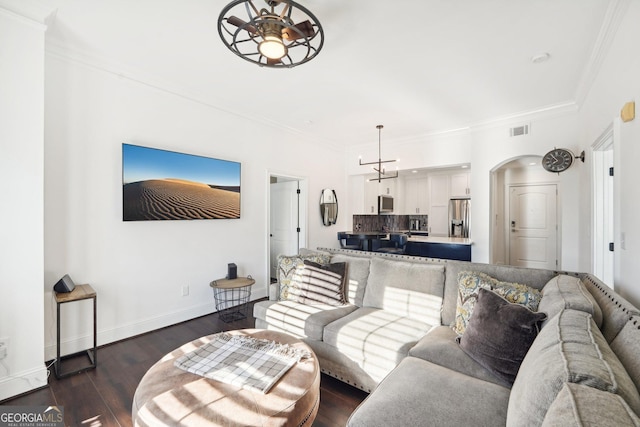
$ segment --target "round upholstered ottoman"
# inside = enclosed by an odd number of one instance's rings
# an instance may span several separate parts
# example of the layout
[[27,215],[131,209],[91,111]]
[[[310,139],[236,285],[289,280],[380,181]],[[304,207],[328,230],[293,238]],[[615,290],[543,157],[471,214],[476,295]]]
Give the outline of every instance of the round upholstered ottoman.
[[175,359],[198,348],[211,341],[215,335],[206,336],[184,345],[165,356],[148,370],[137,387],[132,403],[132,419],[135,426],[207,426],[211,425],[230,426],[310,426],[315,418],[319,403],[320,370],[316,356],[308,346],[298,339],[284,333],[265,330],[249,329],[227,332],[236,335],[243,335],[276,342],[307,350],[311,356],[303,358],[285,373],[275,385],[266,393],[245,389],[190,373],[174,366]]

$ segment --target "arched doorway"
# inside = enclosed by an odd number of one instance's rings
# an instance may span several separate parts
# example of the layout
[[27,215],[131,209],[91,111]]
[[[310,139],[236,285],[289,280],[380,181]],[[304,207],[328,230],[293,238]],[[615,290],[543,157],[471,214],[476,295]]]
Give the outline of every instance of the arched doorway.
[[558,206],[558,193],[559,181],[540,167],[541,156],[533,155],[512,158],[495,167],[491,172],[491,247],[490,262],[496,264],[512,265],[535,268],[559,269],[560,251],[560,218]]

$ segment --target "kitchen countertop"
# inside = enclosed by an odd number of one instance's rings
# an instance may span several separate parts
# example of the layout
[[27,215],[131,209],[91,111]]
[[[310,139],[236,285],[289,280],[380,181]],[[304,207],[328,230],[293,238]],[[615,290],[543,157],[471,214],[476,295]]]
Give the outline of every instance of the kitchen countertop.
[[471,245],[473,243],[470,238],[449,237],[427,236],[412,236],[408,238],[408,242],[430,243],[445,244]]
[[[446,244],[469,245],[473,244],[472,240],[468,238],[451,237],[441,236],[431,236],[411,235],[408,239],[409,242],[426,243]],[[382,232],[376,232],[348,231],[345,233],[352,234],[360,234],[364,235],[369,234],[373,235],[380,234],[385,234]],[[391,231],[394,232],[403,232],[409,234],[404,229],[399,231]]]

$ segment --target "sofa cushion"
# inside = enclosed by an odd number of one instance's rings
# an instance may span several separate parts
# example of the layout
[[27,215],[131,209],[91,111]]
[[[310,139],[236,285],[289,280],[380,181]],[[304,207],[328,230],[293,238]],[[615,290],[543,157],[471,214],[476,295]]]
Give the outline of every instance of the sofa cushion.
[[510,389],[468,376],[418,358],[407,357],[400,364],[362,403],[350,417],[347,423],[347,427],[430,426],[446,427],[473,426],[505,426]]
[[341,254],[335,254],[330,260],[335,263],[344,262],[347,264],[347,298],[349,302],[359,307],[362,307],[364,295],[369,275],[371,260],[367,258],[352,256]]
[[284,300],[288,299],[290,282],[297,267],[303,265],[303,261],[306,259],[321,264],[325,264],[330,263],[331,255],[326,253],[308,253],[304,255],[298,255],[286,256],[282,255],[278,256],[278,272],[277,270],[279,286],[280,299]]
[[431,325],[441,324],[441,312],[444,287],[444,266],[431,264],[373,258],[371,262],[370,272],[362,306],[383,309],[398,316],[409,317]]
[[409,356],[416,357],[425,360],[469,376],[504,386],[504,383],[494,375],[464,352],[460,347],[456,339],[458,335],[448,326],[441,325],[433,328],[413,347],[409,351]]
[[430,330],[433,325],[412,318],[401,316],[389,311],[370,307],[363,307],[329,324],[324,328],[323,341],[355,361],[377,381],[381,381],[408,353],[409,349]]
[[481,288],[478,293],[478,298],[471,318],[464,334],[460,339],[460,346],[462,350],[504,382],[510,387],[515,379],[517,373],[526,354],[538,333],[540,324],[547,316],[543,313],[533,312],[524,306],[510,302],[491,291]]
[[500,281],[516,283],[523,283],[535,289],[541,290],[550,279],[556,275],[553,271],[540,269],[516,267],[512,266],[489,264],[475,263],[460,261],[446,260],[445,281],[445,292],[442,315],[442,325],[454,325],[457,306],[458,292],[458,277],[460,272],[465,271],[472,271],[484,273]]
[[602,324],[602,311],[591,294],[582,283],[582,281],[577,277],[562,274],[556,276],[549,281],[542,290],[542,298],[538,307],[538,311],[547,313],[548,319],[552,318],[565,308],[583,311],[592,314],[594,321],[599,328]]
[[640,427],[640,418],[632,411],[624,400],[618,395],[593,388],[588,386],[571,383],[565,383],[547,412],[541,427],[578,427],[587,426],[610,427]]
[[539,425],[543,422],[545,415],[564,383],[569,382],[586,385],[620,395],[636,413],[640,410],[640,396],[631,379],[596,326],[590,314],[574,310],[564,310],[548,322],[541,331],[525,357],[512,388],[508,414],[508,425],[518,426],[525,425]]
[[640,316],[632,316],[619,333],[611,343],[611,347],[631,377],[638,390],[640,390]]
[[456,311],[455,323],[453,326],[454,331],[460,335],[464,334],[466,328],[469,321],[472,316],[475,304],[477,300],[478,292],[481,288],[493,291],[504,298],[509,302],[524,305],[532,311],[536,311],[542,295],[540,291],[523,284],[506,282],[500,281],[484,273],[468,271],[461,271],[458,276],[458,297]]
[[611,343],[627,322],[630,316],[636,315],[640,315],[638,309],[612,290],[597,278],[587,273],[583,278],[583,283],[588,287],[601,309],[603,314],[603,318],[601,330],[608,343]]
[[346,305],[338,307],[322,304],[312,305],[308,305],[290,301],[261,301],[254,304],[254,317],[261,320],[274,327],[278,330],[282,330],[298,337],[307,337],[313,340],[322,340],[324,327],[334,321],[354,311],[357,307],[350,305]]
[[325,304],[333,306],[340,306],[346,304],[345,288],[346,280],[346,263],[319,264],[308,260],[304,260],[303,265],[297,267],[290,283],[288,299],[297,302],[308,304]]

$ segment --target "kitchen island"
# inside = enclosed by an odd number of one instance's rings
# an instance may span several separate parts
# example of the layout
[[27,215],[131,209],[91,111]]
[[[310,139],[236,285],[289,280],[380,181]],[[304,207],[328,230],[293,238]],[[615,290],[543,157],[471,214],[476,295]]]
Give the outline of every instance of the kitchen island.
[[472,242],[469,238],[449,237],[427,236],[410,236],[404,252],[408,255],[421,256],[425,257],[447,259],[466,261],[471,261],[471,248]]
[[[405,249],[405,254],[409,255],[426,257],[467,261],[471,261],[471,248],[472,242],[469,238],[449,237],[445,237],[418,235],[404,232],[409,236]],[[387,232],[376,232],[349,231],[345,232],[350,239],[358,239],[366,241],[364,250],[376,251],[383,246],[388,246],[388,242],[389,238]]]

